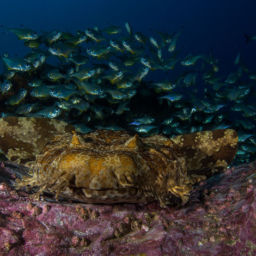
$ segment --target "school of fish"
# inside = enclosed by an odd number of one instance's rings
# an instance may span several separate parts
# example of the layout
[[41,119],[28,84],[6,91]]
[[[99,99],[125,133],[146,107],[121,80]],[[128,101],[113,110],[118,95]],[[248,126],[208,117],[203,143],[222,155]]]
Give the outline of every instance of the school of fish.
[[[234,58],[234,71],[224,76],[220,73],[218,60],[210,54],[188,55],[184,57],[178,55],[177,42],[181,32],[167,33],[156,32],[152,37],[136,31],[126,22],[124,28],[117,26],[109,26],[102,29],[97,27],[84,29],[73,33],[55,30],[48,32],[38,32],[25,28],[7,28],[10,32],[15,34],[24,44],[29,49],[29,53],[24,56],[14,57],[9,53],[4,54],[1,58],[5,68],[4,72],[0,75],[0,117],[16,116],[52,118],[66,121],[76,127],[78,132],[87,133],[97,129],[127,130],[145,137],[161,133],[167,137],[207,130],[232,128],[238,132],[239,140],[239,146],[234,163],[244,163],[254,160],[256,155],[256,105],[254,101],[256,94],[256,73],[249,70],[239,54]],[[245,39],[251,43],[255,41],[253,35]]]

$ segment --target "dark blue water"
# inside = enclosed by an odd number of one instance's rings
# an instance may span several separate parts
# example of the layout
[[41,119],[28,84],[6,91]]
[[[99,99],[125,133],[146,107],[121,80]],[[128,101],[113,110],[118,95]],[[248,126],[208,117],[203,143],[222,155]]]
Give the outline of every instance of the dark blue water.
[[0,21],[1,27],[0,54],[7,52],[15,54],[23,55],[25,50],[23,43],[10,33],[4,33],[5,28],[22,26],[40,31],[45,31],[56,29],[67,31],[74,31],[96,26],[100,28],[110,24],[123,26],[124,22],[128,21],[134,30],[144,32],[149,35],[155,31],[171,32],[176,31],[182,31],[181,37],[177,46],[182,55],[190,54],[205,54],[212,52],[215,57],[220,60],[222,70],[227,72],[232,69],[234,59],[239,51],[249,68],[255,70],[256,50],[255,43],[247,44],[245,42],[244,33],[252,34],[256,34],[256,1],[252,0],[235,0],[231,1],[211,0],[161,0],[157,1],[153,0],[124,0],[120,1],[116,0],[77,0],[73,1],[67,0],[28,0],[24,1],[16,0],[0,1]]

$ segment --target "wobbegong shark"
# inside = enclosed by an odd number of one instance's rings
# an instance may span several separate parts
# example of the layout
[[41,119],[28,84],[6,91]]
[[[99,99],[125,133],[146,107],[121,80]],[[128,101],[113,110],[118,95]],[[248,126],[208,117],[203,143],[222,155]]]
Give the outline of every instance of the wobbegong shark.
[[76,132],[74,127],[62,121],[44,118],[24,117],[6,117],[0,119],[0,148],[2,152],[9,161],[14,162],[27,168],[27,173],[15,181],[16,189],[28,188],[36,195],[39,196],[46,192],[55,195],[56,199],[61,198],[87,203],[147,203],[153,201],[158,201],[161,207],[178,204],[183,205],[188,202],[190,193],[194,185],[210,177],[215,174],[223,171],[228,167],[235,155],[237,150],[238,137],[236,131],[231,129],[221,129],[210,131],[204,131],[181,135],[170,139],[161,135],[157,135],[146,137],[141,137],[136,134],[132,135],[125,131],[98,130],[85,134]]

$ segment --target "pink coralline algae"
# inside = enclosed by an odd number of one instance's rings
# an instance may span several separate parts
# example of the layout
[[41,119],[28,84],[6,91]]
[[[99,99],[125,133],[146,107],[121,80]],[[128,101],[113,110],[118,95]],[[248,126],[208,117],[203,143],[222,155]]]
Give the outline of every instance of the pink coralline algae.
[[12,182],[21,171],[21,167],[3,161],[0,168],[0,255],[94,255],[145,255],[149,256],[168,255],[187,255],[191,256],[210,255],[227,256],[256,255],[256,161],[250,164],[230,168],[221,174],[202,182],[194,188],[186,205],[178,208],[170,207],[164,209],[159,207],[158,203],[142,204],[111,204],[107,205],[93,204],[85,204],[61,201],[57,202],[46,195],[39,201],[33,200],[31,196],[24,191],[17,191],[13,189]]

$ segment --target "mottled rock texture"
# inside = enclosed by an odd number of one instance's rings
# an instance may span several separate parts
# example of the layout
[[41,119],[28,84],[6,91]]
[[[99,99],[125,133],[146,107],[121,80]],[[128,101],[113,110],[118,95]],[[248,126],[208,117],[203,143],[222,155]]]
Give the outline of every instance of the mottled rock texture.
[[170,207],[163,209],[156,203],[146,204],[125,204],[107,205],[87,204],[64,202],[56,202],[45,195],[40,201],[35,201],[25,192],[12,190],[12,181],[20,167],[5,163],[1,163],[0,174],[0,255],[91,255],[95,256],[110,255],[187,255],[191,256],[210,255],[233,255],[256,255],[256,161],[250,164],[230,168],[223,173],[212,177],[193,189],[188,204],[179,208]]

